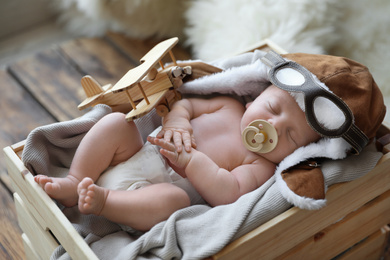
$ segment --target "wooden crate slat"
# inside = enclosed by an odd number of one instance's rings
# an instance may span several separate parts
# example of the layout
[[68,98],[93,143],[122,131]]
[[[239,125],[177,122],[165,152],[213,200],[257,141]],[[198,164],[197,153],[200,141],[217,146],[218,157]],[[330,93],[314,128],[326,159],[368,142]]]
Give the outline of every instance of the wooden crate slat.
[[[385,226],[364,240],[347,251],[335,259],[340,260],[374,260],[381,259],[383,253],[386,246],[387,240],[388,239],[390,230],[388,226]],[[383,259],[387,259],[386,257]]]
[[[350,246],[355,244],[372,234],[383,226],[383,223],[390,223],[390,209],[386,206],[390,205],[390,191],[388,191],[357,210],[351,213],[341,220],[311,237],[299,245],[277,258],[280,259],[301,259],[305,258],[312,259],[318,259],[320,251],[321,253],[320,259],[331,259],[349,248]],[[364,226],[360,224],[364,222]]]
[[27,235],[23,233],[21,236],[23,241],[25,251],[26,259],[31,260],[42,260],[38,255],[33,246],[30,240],[27,236]]
[[43,259],[49,259],[54,251],[58,246],[58,244],[52,235],[46,230],[42,229],[42,227],[38,224],[33,216],[29,211],[26,206],[24,201],[20,197],[16,192],[14,195],[14,199],[18,217],[19,223],[23,231],[29,239],[30,243],[33,247],[35,252]]
[[64,121],[81,116],[82,112],[78,111],[77,105],[84,99],[80,82],[81,75],[76,69],[63,59],[63,57],[54,49],[48,49],[30,57],[17,62],[11,65],[10,69],[14,75],[18,78],[47,111],[49,111],[57,121]]

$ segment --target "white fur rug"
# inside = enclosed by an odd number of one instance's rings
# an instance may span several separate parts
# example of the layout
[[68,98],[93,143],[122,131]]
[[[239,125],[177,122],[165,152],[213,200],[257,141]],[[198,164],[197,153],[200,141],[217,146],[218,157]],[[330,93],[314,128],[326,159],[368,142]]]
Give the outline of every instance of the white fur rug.
[[[389,33],[390,19],[390,1],[386,0],[272,0],[231,0],[227,1],[213,0],[111,0],[56,0],[52,2],[61,13],[60,19],[70,31],[82,35],[92,36],[101,35],[110,30],[122,32],[132,37],[143,38],[151,37],[164,38],[178,35],[184,43],[192,48],[194,57],[206,60],[213,60],[230,55],[266,38],[270,39],[289,52],[323,53],[348,57],[364,64],[370,69],[385,96],[385,103],[390,106],[390,64],[390,37]],[[390,123],[390,118],[388,114],[385,120]]]
[[205,60],[213,60],[236,52],[266,38],[271,39],[289,52],[303,51],[311,53],[322,53],[334,43],[336,38],[333,25],[338,16],[338,11],[337,1],[331,0],[303,0],[299,1],[293,0],[233,0],[227,1],[209,0],[207,1],[195,1],[185,14],[189,25],[185,30],[188,37],[187,43],[193,46],[194,54],[198,57]]
[[[342,1],[328,0],[233,0],[227,1],[210,0],[206,1],[194,1],[191,7],[186,11],[186,17],[188,24],[185,31],[188,38],[187,43],[193,47],[194,55],[198,58],[206,60],[219,58],[228,55],[253,44],[265,38],[269,38],[289,52],[322,53],[348,57],[364,64],[369,68],[385,96],[385,103],[390,107],[390,66],[388,62],[390,58],[390,1],[386,0],[346,0]],[[386,121],[390,124],[390,118],[387,114]]]
[[185,19],[183,15],[188,6],[186,1],[176,0],[166,0],[162,1],[156,0],[53,0],[51,4],[59,13],[59,20],[65,27],[71,33],[82,36],[103,36],[105,32],[110,30],[124,33],[129,36],[137,38],[147,38],[151,37],[162,38],[177,36],[183,38],[183,27],[185,23]]

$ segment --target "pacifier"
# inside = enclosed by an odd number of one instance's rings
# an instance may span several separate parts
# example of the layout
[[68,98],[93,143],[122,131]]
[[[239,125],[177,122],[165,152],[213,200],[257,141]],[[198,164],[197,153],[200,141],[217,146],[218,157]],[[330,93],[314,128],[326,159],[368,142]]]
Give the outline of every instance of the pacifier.
[[260,153],[267,153],[272,151],[276,147],[278,140],[278,135],[276,129],[268,122],[264,120],[255,120],[250,123],[244,130],[242,134],[242,139],[245,146],[249,151]]

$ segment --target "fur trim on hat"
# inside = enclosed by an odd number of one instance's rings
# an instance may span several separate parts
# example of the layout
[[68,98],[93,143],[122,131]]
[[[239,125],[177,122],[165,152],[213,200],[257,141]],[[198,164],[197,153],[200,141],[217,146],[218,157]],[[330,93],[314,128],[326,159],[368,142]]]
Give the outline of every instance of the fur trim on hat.
[[184,94],[188,93],[205,94],[205,95],[214,93],[231,94],[241,96],[250,96],[254,99],[272,83],[268,79],[268,69],[259,59],[253,63],[237,67],[230,68],[221,72],[200,78],[194,80],[186,83],[177,90]]

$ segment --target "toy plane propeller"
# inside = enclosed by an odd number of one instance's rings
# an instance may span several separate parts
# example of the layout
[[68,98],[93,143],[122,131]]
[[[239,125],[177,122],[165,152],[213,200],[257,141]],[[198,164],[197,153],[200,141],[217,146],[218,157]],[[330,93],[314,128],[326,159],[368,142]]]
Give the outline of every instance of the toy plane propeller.
[[[131,121],[148,113],[155,107],[159,116],[165,116],[174,102],[180,99],[180,94],[175,90],[182,85],[182,79],[186,76],[192,74],[191,67],[179,67],[171,50],[178,43],[178,38],[171,38],[158,44],[149,51],[145,56],[141,58],[141,64],[130,70],[113,86],[110,84],[102,87],[95,79],[88,75],[82,78],[81,84],[87,97],[78,107],[81,110],[97,104],[105,104],[110,106],[116,110],[121,110],[120,108],[126,106],[130,103],[132,109],[126,116],[126,120]],[[168,53],[174,65],[166,69],[161,61]],[[155,69],[157,64],[162,68],[159,70]]]

